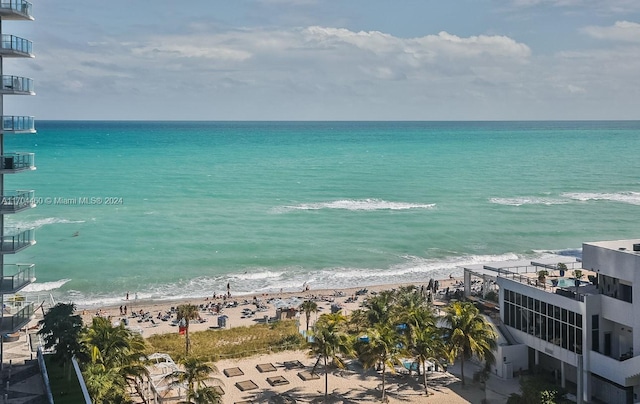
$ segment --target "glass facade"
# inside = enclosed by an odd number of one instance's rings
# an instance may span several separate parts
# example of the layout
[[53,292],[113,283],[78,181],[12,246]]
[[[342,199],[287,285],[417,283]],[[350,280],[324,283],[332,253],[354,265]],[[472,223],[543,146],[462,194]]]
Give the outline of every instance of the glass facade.
[[504,294],[504,323],[516,329],[576,353],[582,354],[582,315],[554,305],[505,289]]

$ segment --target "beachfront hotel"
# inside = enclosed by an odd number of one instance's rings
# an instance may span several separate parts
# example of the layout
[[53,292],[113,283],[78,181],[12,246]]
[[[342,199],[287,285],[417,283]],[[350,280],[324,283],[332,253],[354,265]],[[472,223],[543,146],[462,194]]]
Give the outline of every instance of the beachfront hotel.
[[3,343],[17,338],[14,334],[28,323],[34,314],[34,303],[26,300],[17,293],[27,285],[35,281],[34,264],[6,264],[7,256],[15,254],[35,243],[34,228],[12,228],[6,224],[6,216],[16,214],[27,209],[35,207],[34,192],[29,190],[9,190],[5,188],[5,176],[35,169],[33,153],[28,153],[5,150],[5,135],[35,134],[34,118],[29,116],[14,116],[4,115],[4,96],[23,95],[34,95],[33,80],[16,75],[13,71],[6,74],[3,67],[5,58],[33,58],[31,41],[9,34],[4,34],[6,21],[29,21],[34,19],[31,14],[32,4],[23,0],[1,0],[0,5],[0,32],[1,36],[0,57],[0,108],[2,123],[0,135],[0,193],[2,200],[0,207],[0,287],[0,303],[2,303],[2,314],[0,318],[0,368],[5,361]]
[[[497,285],[499,289],[499,314],[493,317],[500,334],[500,341],[493,372],[497,377],[511,378],[523,371],[539,370],[553,376],[561,386],[574,393],[577,402],[640,403],[640,316],[633,313],[640,312],[640,239],[583,243],[582,260],[563,256],[553,257],[535,262],[503,263],[465,267],[465,295],[472,296],[473,279],[484,285]],[[574,270],[581,270],[583,277],[576,284]]]

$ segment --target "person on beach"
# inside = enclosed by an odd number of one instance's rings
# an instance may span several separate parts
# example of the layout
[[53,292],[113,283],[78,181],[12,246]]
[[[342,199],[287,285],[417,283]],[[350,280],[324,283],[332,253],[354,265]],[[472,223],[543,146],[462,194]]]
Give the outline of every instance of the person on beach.
[[229,298],[231,297],[230,290],[230,284],[228,281],[227,286],[227,297]]
[[127,291],[125,300],[129,300],[129,291]]

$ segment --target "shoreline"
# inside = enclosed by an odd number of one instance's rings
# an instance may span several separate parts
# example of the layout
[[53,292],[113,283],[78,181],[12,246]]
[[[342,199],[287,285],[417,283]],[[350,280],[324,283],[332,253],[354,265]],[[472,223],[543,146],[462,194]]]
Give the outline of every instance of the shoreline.
[[[183,304],[192,304],[200,307],[200,315],[202,322],[190,322],[189,332],[203,331],[212,328],[217,329],[218,316],[227,315],[226,328],[252,325],[263,321],[266,315],[270,319],[275,319],[278,305],[296,308],[305,300],[314,300],[318,305],[319,312],[311,316],[310,326],[320,314],[331,312],[331,304],[338,304],[342,307],[343,313],[348,314],[360,307],[362,300],[373,293],[405,286],[427,287],[428,281],[421,283],[399,283],[337,289],[326,289],[256,294],[237,295],[231,294],[231,298],[212,297],[162,300],[145,299],[123,300],[123,305],[85,306],[76,306],[76,312],[81,315],[85,325],[90,325],[94,316],[108,317],[115,323],[127,318],[129,328],[138,332],[146,338],[152,335],[178,332],[178,327],[173,322],[175,315],[173,308]],[[441,291],[448,287],[455,291],[454,285],[462,280],[461,276],[445,279],[438,279]],[[306,327],[304,316],[298,315],[300,329]],[[255,302],[259,302],[263,310],[254,310]],[[219,304],[222,309],[218,314],[213,306]],[[125,315],[119,310],[127,306]],[[367,294],[362,294],[362,290],[367,290]],[[248,315],[247,309],[254,314]],[[438,300],[436,295],[433,302]],[[134,318],[132,311],[137,314]]]

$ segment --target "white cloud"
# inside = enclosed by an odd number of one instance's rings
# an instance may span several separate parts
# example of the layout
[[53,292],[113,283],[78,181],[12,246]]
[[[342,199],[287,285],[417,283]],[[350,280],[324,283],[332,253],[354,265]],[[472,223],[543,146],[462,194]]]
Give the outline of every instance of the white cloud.
[[[412,38],[403,38],[379,31],[354,31],[342,28],[311,26],[302,28],[281,29],[249,28],[207,32],[201,27],[196,34],[172,35],[167,34],[138,37],[135,42],[121,42],[114,38],[95,41],[89,46],[55,48],[51,45],[38,54],[32,74],[38,84],[39,100],[46,104],[48,96],[57,98],[54,118],[65,118],[65,107],[71,114],[86,107],[110,116],[85,116],[89,119],[121,118],[150,119],[160,116],[170,119],[540,119],[598,118],[600,112],[632,114],[631,101],[640,93],[640,51],[625,49],[590,50],[558,53],[552,56],[534,55],[527,45],[503,35],[479,35],[463,37],[446,32]],[[569,114],[574,110],[589,111],[579,116]]]
[[550,0],[511,0],[511,4],[517,7],[523,7],[528,8],[545,6],[572,9],[581,9],[587,11],[594,10],[601,13],[622,13],[638,11],[640,10],[640,2],[636,0]]
[[598,39],[628,42],[635,42],[640,43],[640,24],[627,21],[618,21],[612,26],[603,27],[601,26],[589,26],[584,28],[583,31],[590,36]]

